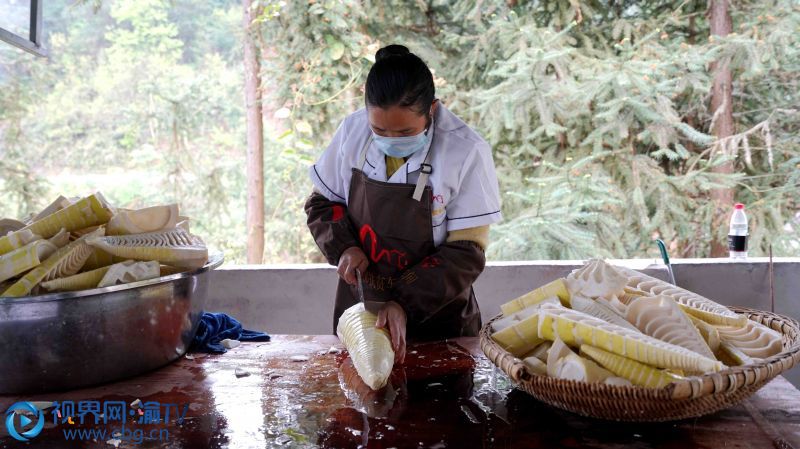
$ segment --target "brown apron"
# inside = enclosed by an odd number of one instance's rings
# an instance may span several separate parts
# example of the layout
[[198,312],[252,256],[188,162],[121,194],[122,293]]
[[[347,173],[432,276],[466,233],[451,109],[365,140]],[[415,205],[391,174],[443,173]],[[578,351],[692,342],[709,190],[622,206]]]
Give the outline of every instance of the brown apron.
[[[396,301],[408,311],[405,303],[415,298],[399,298],[392,294],[392,285],[401,280],[404,270],[421,262],[435,251],[431,215],[432,189],[426,182],[433,169],[429,163],[436,139],[434,135],[416,184],[391,183],[372,180],[363,171],[367,150],[372,140],[371,136],[362,150],[357,168],[353,168],[347,207],[347,213],[355,228],[361,246],[370,264],[363,277],[365,299],[377,301]],[[414,322],[412,317],[408,317],[407,328],[407,341],[435,340],[463,336],[477,336],[481,326],[480,313],[473,289],[469,288],[455,298],[441,298],[449,304],[422,322]],[[339,279],[334,312],[334,333],[342,312],[357,303],[356,288]]]

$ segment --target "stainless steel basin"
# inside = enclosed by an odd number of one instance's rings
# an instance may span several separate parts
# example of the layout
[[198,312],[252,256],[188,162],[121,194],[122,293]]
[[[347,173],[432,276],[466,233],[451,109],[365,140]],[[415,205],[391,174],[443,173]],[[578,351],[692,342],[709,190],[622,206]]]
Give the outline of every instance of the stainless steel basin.
[[65,390],[127,378],[170,363],[183,355],[194,337],[206,299],[210,271],[223,263],[223,254],[213,254],[206,265],[197,270],[134,283],[70,293],[59,293],[19,298],[0,297],[0,394],[38,393],[57,390]]

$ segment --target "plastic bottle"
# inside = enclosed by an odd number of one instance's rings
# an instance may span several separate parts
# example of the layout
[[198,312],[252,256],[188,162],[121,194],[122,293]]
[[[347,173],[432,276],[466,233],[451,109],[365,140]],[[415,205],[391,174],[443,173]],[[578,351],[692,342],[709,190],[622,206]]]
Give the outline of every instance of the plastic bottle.
[[747,256],[747,247],[748,225],[747,218],[744,210],[745,206],[738,202],[734,207],[734,211],[731,217],[728,238],[729,253],[732,259],[745,259]]

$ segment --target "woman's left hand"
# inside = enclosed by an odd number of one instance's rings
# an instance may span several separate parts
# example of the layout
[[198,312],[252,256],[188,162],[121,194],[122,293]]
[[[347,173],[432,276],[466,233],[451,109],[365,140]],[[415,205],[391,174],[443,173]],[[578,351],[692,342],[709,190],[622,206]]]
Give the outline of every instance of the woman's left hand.
[[404,361],[406,353],[406,314],[402,307],[397,303],[389,300],[379,313],[376,324],[376,328],[387,328],[390,334],[393,349],[395,353],[395,363],[402,364]]

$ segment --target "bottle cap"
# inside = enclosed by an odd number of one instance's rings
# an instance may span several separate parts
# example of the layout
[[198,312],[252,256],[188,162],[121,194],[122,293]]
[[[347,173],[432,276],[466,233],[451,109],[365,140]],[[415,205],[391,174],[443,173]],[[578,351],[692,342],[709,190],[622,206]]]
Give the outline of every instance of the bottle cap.
[[744,204],[740,203],[736,203],[734,207],[737,210],[743,210],[745,208]]

